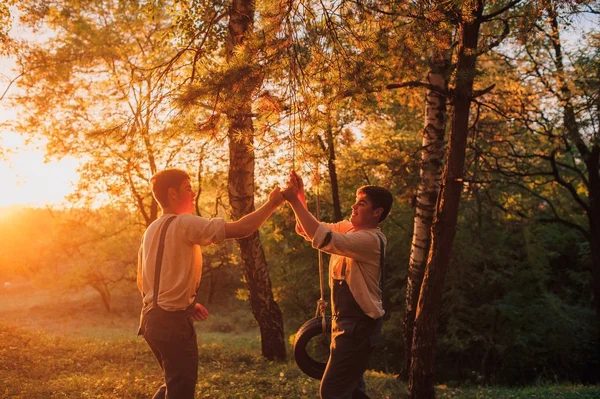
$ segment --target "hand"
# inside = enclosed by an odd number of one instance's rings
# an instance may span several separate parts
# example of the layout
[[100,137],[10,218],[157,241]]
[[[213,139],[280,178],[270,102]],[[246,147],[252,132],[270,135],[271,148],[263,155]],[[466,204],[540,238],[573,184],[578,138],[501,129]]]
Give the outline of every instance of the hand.
[[286,187],[282,193],[283,197],[288,201],[290,201],[294,198],[298,198],[298,185],[297,181],[294,176],[290,173],[290,177],[287,183]]
[[304,185],[303,180],[298,174],[295,170],[290,173],[290,179],[294,178],[297,187],[298,189],[297,195],[300,199],[304,198]]
[[209,315],[208,311],[201,304],[197,303],[196,303],[194,308],[194,312],[191,318],[195,321],[203,321],[207,319]]
[[269,201],[273,203],[276,207],[282,204],[285,200],[284,196],[283,196],[279,186],[275,186],[269,195]]
[[282,194],[285,200],[290,201],[294,198],[297,197],[297,193],[296,189],[292,184],[288,183],[288,184],[284,190],[283,189]]
[[291,171],[292,175],[295,177],[299,191],[304,192],[304,185],[303,180],[298,174],[296,171]]
[[317,302],[319,312],[322,314],[326,312],[328,306],[328,302],[322,299],[319,299]]

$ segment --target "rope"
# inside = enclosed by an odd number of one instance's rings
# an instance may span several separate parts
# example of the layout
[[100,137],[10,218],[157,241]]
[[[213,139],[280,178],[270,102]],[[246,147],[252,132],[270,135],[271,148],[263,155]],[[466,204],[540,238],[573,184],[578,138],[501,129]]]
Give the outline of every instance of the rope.
[[[325,313],[324,308],[327,304],[324,299],[324,276],[323,259],[323,255],[321,251],[318,251],[319,279],[320,277],[320,298],[317,302],[317,307],[315,317],[316,317],[320,314],[324,317]],[[317,220],[321,220],[320,213],[320,194],[319,185],[317,181],[316,188],[316,212]],[[317,169],[317,179],[318,177],[318,171]]]
[[[291,138],[291,154],[292,170],[296,171],[296,125],[299,125],[300,136],[302,139],[302,118],[298,118],[297,114],[300,110],[298,104],[297,91],[298,85],[302,86],[302,82],[298,75],[297,55],[296,53],[294,33],[291,20],[292,10],[292,3],[290,3],[289,13],[286,19],[286,25],[291,43],[287,48],[289,59],[289,76],[288,74],[290,93],[290,114],[288,117],[288,128]],[[322,327],[323,335],[326,335],[326,309],[328,304],[324,299],[324,278],[323,255],[321,251],[318,251],[319,274],[320,282],[320,298],[317,302],[316,317],[320,314],[322,317]],[[316,164],[316,173],[315,177],[316,183],[316,217],[319,222],[321,220],[320,211],[320,201],[319,182],[320,172],[318,158]]]
[[[296,157],[296,135],[295,131],[296,127],[296,113],[294,100],[291,104],[291,114],[288,120],[288,128],[290,132],[291,138],[291,144],[292,156],[291,154],[292,162],[292,170],[295,171],[296,169],[295,163]],[[294,84],[291,89],[294,90]]]
[[291,10],[292,4],[291,2],[289,12],[286,18],[286,23],[287,33],[290,40],[290,44],[287,48],[289,63],[288,77],[289,83],[290,113],[288,117],[288,129],[290,133],[292,142],[291,151],[292,149],[292,170],[296,170],[295,166],[296,154],[296,117],[297,109],[296,84],[297,68],[294,43],[295,43],[291,19],[292,9]]
[[[321,315],[322,329],[322,335],[324,340],[326,339],[327,331],[326,310],[328,303],[324,299],[324,278],[323,255],[322,251],[318,250],[319,277],[320,281],[320,298],[317,302],[317,307],[315,317]],[[320,184],[319,180],[320,176],[319,164],[317,160],[317,166],[315,179],[316,193],[316,212],[317,220],[321,221],[320,208],[320,190],[319,188]]]

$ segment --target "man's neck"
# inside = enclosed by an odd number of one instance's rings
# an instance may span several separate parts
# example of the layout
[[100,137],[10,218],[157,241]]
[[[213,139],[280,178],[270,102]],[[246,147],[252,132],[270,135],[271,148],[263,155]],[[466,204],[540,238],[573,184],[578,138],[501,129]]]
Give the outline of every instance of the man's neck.
[[178,212],[174,207],[164,207],[166,208],[162,209],[162,215],[169,214],[173,214],[178,215],[182,212]]
[[372,225],[359,226],[354,224],[353,223],[353,228],[355,232],[363,230],[374,229],[378,228],[378,224]]

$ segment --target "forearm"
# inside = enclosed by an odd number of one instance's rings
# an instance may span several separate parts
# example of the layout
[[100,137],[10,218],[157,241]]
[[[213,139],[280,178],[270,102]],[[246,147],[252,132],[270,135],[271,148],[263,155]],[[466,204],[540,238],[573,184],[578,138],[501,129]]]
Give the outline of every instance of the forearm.
[[225,232],[226,238],[241,238],[249,236],[259,228],[277,208],[278,204],[270,200],[269,200],[258,209],[251,213],[246,215],[234,222],[229,222],[225,224]]
[[299,226],[304,232],[307,237],[312,240],[316,231],[320,225],[320,223],[307,209],[305,201],[304,202],[300,199],[294,196],[289,202],[293,209],[296,217],[297,222]]
[[354,259],[359,262],[374,263],[378,263],[380,255],[380,244],[376,233],[372,230],[355,232],[351,234],[346,234],[342,232],[337,232],[325,227],[325,229],[318,229],[312,241],[313,247],[330,254],[339,255]]
[[[295,214],[296,224],[295,229],[297,233],[303,236],[307,236],[306,235],[305,231],[300,221],[296,215]],[[298,197],[303,207],[307,209],[307,205],[304,193],[301,193]]]

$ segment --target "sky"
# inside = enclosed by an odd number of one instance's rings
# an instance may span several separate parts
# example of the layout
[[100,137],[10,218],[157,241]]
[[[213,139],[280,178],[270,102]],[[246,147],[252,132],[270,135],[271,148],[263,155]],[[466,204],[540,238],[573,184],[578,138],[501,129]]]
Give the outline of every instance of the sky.
[[[68,157],[63,159],[46,162],[43,141],[32,142],[26,145],[23,138],[9,127],[5,126],[6,122],[16,118],[15,110],[8,108],[6,100],[0,100],[0,145],[2,149],[2,155],[0,155],[0,207],[19,204],[34,207],[40,207],[48,205],[58,205],[64,202],[65,196],[73,192],[78,180],[76,170],[79,164],[78,160]],[[4,91],[6,83],[4,74],[6,62],[0,62],[0,90]]]
[[[0,207],[19,205],[34,207],[42,207],[48,205],[59,205],[65,201],[65,196],[73,192],[79,179],[76,170],[80,162],[70,156],[60,160],[45,160],[44,141],[39,141],[26,144],[21,136],[12,129],[7,124],[17,118],[17,111],[11,107],[7,100],[10,95],[16,93],[18,89],[16,85],[11,85],[8,93],[0,101],[0,145],[2,149],[0,153]],[[14,60],[7,57],[0,57],[0,95],[9,87],[9,83],[15,76],[13,70]],[[14,21],[10,33],[11,37],[28,38],[36,37]]]

